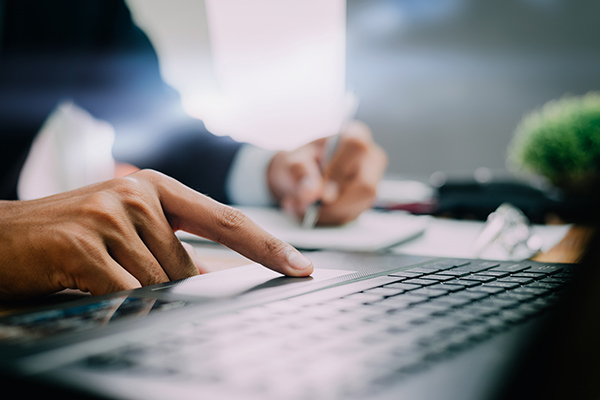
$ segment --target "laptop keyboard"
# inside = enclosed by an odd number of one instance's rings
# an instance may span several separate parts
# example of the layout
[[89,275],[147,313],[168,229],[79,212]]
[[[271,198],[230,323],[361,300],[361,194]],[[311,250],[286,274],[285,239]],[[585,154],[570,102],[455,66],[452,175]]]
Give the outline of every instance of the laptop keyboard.
[[390,274],[392,282],[326,301],[308,302],[299,297],[245,309],[219,317],[200,321],[189,321],[160,335],[125,345],[113,351],[89,356],[81,363],[91,372],[129,374],[197,385],[207,388],[262,398],[328,398],[358,396],[362,393],[370,393],[389,379],[397,380],[416,372],[542,313],[556,302],[558,293],[571,276],[569,269],[554,265],[497,263],[486,261],[445,260],[433,262]]

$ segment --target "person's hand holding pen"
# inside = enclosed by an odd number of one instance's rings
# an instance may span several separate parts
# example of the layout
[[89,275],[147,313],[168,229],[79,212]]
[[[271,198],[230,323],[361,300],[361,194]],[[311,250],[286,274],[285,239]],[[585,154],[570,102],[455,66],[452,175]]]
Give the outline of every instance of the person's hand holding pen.
[[382,177],[387,165],[387,156],[383,149],[374,142],[369,128],[361,122],[351,121],[344,125],[344,130],[337,136],[335,149],[328,163],[323,163],[323,159],[326,155],[331,141],[326,138],[319,139],[290,152],[279,152],[273,157],[267,172],[267,176],[271,192],[285,211],[302,219],[308,208],[317,202],[319,203],[318,225],[337,225],[349,222],[357,218],[362,212],[370,207],[375,199],[377,186]]

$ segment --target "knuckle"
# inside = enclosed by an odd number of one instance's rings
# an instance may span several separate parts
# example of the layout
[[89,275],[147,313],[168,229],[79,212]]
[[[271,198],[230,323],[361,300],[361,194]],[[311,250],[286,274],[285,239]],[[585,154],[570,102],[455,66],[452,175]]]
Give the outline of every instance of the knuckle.
[[88,215],[101,218],[108,217],[115,214],[120,207],[120,203],[111,193],[104,191],[97,192],[90,195],[86,198],[83,207],[83,211]]
[[223,206],[218,212],[216,217],[216,221],[219,227],[229,231],[241,229],[245,225],[246,221],[246,216],[239,210],[235,208],[228,206]]
[[360,197],[367,199],[372,199],[376,197],[377,193],[377,189],[375,185],[370,182],[361,182],[358,187],[357,190],[359,194],[360,192]]
[[329,178],[337,181],[342,182],[353,180],[359,171],[357,165],[337,162],[333,163],[329,166],[328,173]]
[[346,138],[345,145],[346,152],[351,156],[357,157],[367,153],[370,146],[368,141],[364,138],[360,136],[350,136]]
[[140,195],[146,190],[146,186],[143,179],[138,179],[137,173],[133,175],[115,179],[115,185],[113,189],[118,193],[125,196],[132,195]]
[[143,169],[121,178],[114,179],[113,181],[118,182],[118,187],[125,192],[130,191],[136,193],[148,193],[155,192],[158,187],[166,180],[170,178],[158,171],[147,169]]
[[139,171],[134,174],[130,175],[126,178],[130,177],[135,178],[135,177],[150,181],[156,181],[164,178],[166,176],[165,175],[155,170],[149,169],[144,169]]
[[[115,209],[125,210],[127,215],[131,217],[134,216],[145,218],[151,217],[154,213],[156,206],[154,199],[156,197],[145,180],[141,180],[131,176],[115,179],[115,183],[112,189],[112,200],[115,204]],[[142,173],[153,173],[153,171],[144,170]]]
[[306,175],[308,173],[306,164],[299,160],[298,161],[294,161],[290,164],[289,169],[289,170],[291,174],[294,179],[299,179]]
[[112,230],[123,233],[128,231],[128,214],[124,210],[124,204],[116,197],[113,194],[105,192],[99,192],[91,195],[87,198],[84,207],[83,212],[90,222],[91,228],[103,226],[112,228]]

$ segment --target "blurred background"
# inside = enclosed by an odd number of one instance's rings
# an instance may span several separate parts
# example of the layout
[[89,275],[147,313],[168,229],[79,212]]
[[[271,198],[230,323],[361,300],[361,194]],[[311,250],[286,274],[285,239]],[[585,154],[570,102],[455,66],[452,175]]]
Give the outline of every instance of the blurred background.
[[[600,11],[600,2],[593,0],[306,0],[295,2],[256,0],[251,2],[174,0],[169,2],[128,0],[136,21],[148,34],[159,52],[165,78],[181,92],[187,112],[202,118],[213,131],[272,147],[292,147],[317,136],[334,132],[340,118],[336,105],[343,91],[350,88],[361,98],[357,117],[372,127],[375,138],[390,154],[389,174],[426,179],[435,171],[442,170],[459,175],[469,175],[482,166],[499,175],[505,174],[506,149],[516,126],[524,114],[566,94],[579,95],[600,88],[600,25],[596,22]],[[230,67],[236,62],[246,66],[247,77]],[[248,115],[261,115],[254,121],[249,121]]]
[[391,172],[426,176],[437,170],[470,174],[479,167],[486,167],[501,174],[505,167],[506,148],[516,126],[525,113],[565,94],[579,95],[600,88],[600,27],[594,16],[600,15],[600,2],[592,0],[509,0],[505,1],[485,0],[348,0],[348,39],[347,76],[363,99],[358,116],[372,127],[378,141],[393,155],[390,166]]

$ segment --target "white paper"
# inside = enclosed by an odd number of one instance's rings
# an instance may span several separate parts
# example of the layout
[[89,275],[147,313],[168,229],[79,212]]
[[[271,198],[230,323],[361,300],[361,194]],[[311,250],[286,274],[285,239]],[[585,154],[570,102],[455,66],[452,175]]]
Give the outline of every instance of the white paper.
[[[273,235],[300,249],[320,249],[366,251],[375,251],[389,247],[416,237],[424,232],[431,218],[423,216],[415,216],[402,212],[380,212],[372,210],[367,210],[356,220],[346,225],[335,227],[318,227],[311,229],[302,228],[298,221],[275,208],[242,207],[238,208],[264,229]],[[181,240],[205,240],[200,237],[183,232],[177,232]]]

